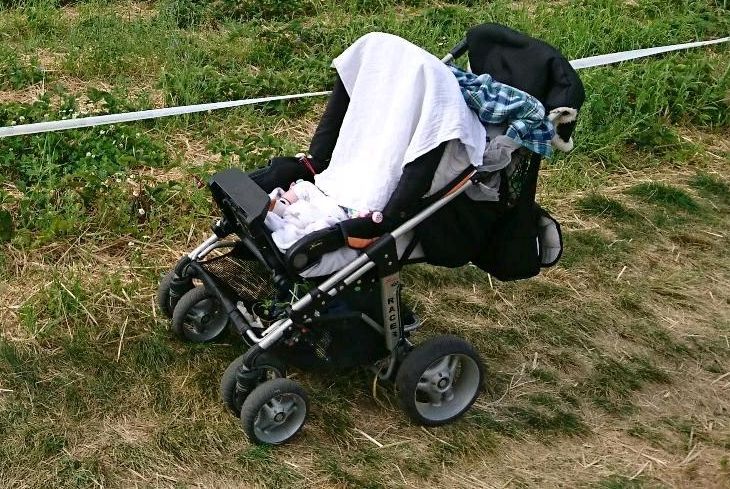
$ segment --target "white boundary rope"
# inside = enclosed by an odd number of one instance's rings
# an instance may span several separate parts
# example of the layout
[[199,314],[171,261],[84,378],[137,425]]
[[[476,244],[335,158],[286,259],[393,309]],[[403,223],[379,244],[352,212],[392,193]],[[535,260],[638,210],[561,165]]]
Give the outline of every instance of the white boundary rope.
[[[0,128],[0,138],[14,136],[51,132],[150,119],[178,115],[196,113],[268,102],[301,98],[329,95],[331,91],[316,92],[267,97],[165,108],[64,120],[34,123]],[[612,64],[624,61],[680,50],[714,44],[719,44],[729,41],[730,37],[718,39],[642,49],[589,57],[576,60],[570,62],[574,69],[581,69]]]
[[663,53],[697,47],[728,42],[730,37],[726,37],[718,39],[665,46],[634,50],[622,52],[588,57],[569,62],[574,69],[580,69],[606,65],[655,55]]
[[178,115],[197,113],[274,101],[328,95],[331,91],[318,92],[266,97],[233,101],[221,102],[164,108],[80,118],[36,123],[0,128],[0,138],[5,137],[58,131],[135,121]]

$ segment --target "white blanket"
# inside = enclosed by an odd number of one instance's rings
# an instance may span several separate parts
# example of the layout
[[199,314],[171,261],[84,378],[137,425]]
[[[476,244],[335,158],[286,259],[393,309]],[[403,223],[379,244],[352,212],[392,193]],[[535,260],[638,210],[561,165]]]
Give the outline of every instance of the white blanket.
[[[284,252],[301,238],[315,231],[329,227],[347,218],[345,211],[331,198],[325,195],[312,183],[305,181],[300,181],[294,185],[293,189],[297,196],[297,201],[285,207],[281,216],[269,211],[265,219],[265,224],[272,232],[272,238],[277,247]],[[356,250],[345,248],[325,254],[318,263],[308,269],[299,273],[304,277],[314,277],[328,275],[342,268],[354,259],[359,254]],[[270,194],[270,198],[277,198],[282,190],[276,189]]]
[[320,189],[342,206],[364,212],[382,210],[398,183],[403,166],[446,141],[459,140],[464,146],[469,161],[476,166],[481,164],[486,142],[486,132],[475,113],[468,108],[461,94],[456,78],[440,60],[422,49],[399,37],[383,33],[370,33],[360,38],[333,62],[350,97],[350,103],[328,168],[315,177],[315,182]]
[[[298,197],[297,201],[285,207],[281,216],[269,211],[265,219],[265,224],[272,232],[272,239],[280,250],[285,251],[301,238],[315,231],[326,228],[347,219],[345,211],[331,198],[325,195],[312,183],[306,181],[302,181],[295,184],[292,188]],[[269,195],[273,198],[277,198],[282,189],[276,189]]]

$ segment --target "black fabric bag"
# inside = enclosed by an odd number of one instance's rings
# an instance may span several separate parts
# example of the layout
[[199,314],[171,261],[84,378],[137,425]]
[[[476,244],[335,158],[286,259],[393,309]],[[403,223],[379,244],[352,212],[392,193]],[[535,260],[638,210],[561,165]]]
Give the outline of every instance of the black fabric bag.
[[[537,275],[541,268],[555,265],[562,254],[562,238],[558,222],[534,202],[541,156],[523,153],[514,156],[521,158],[510,175],[503,171],[500,195],[505,208],[490,230],[489,240],[472,262],[498,279],[504,281],[523,279]],[[525,91],[539,99],[548,111],[560,107],[580,109],[586,97],[580,78],[563,55],[551,45],[499,24],[483,24],[469,30],[467,37],[470,65],[475,74],[488,73],[497,80]],[[558,133],[561,139],[568,141],[575,126],[573,122],[558,126]]]
[[504,212],[493,227],[489,242],[478,256],[472,262],[501,281],[510,281],[529,278],[538,274],[543,267],[553,266],[559,259],[562,253],[562,236],[558,222],[536,203],[528,203],[528,205],[518,205]]
[[501,281],[508,281],[529,278],[538,274],[540,269],[539,247],[537,241],[537,228],[538,216],[533,206],[515,206],[504,213],[492,229],[491,238],[482,251],[472,262]]
[[415,230],[415,234],[422,247],[428,263],[452,268],[462,266],[481,254],[488,245],[493,226],[499,219],[501,212],[501,204],[494,202],[480,202],[469,199],[466,195],[462,194],[443,207],[419,225]]
[[529,278],[537,275],[542,267],[548,267],[556,264],[562,253],[562,238],[559,223],[535,202],[538,175],[541,162],[540,156],[524,150],[513,153],[514,169],[509,175],[506,169],[502,171],[500,195],[505,208],[490,230],[488,241],[472,262],[501,281],[511,281]]

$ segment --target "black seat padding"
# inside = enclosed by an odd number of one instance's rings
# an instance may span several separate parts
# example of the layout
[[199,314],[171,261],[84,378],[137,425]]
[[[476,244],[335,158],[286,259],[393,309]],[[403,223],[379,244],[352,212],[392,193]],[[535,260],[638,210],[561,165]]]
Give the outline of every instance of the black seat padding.
[[324,254],[334,251],[343,247],[346,243],[341,228],[337,225],[315,231],[301,238],[297,241],[286,251],[285,258],[286,263],[294,270],[298,272],[310,267],[319,261]]

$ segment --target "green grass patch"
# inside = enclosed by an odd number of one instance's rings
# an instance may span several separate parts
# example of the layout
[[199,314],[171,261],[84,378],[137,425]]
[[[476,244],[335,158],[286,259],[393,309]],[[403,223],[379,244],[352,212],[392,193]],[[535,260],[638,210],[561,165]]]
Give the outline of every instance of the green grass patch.
[[582,304],[580,308],[573,307],[567,302],[562,302],[560,308],[535,308],[526,315],[528,332],[525,336],[531,339],[537,339],[544,344],[553,347],[561,347],[573,345],[582,342],[585,346],[592,343],[590,333],[600,326],[606,319],[600,317],[600,313],[590,304]]
[[609,240],[602,232],[592,229],[563,232],[564,246],[564,253],[559,264],[569,269],[574,267],[587,266],[596,267],[600,265],[607,266],[617,266],[623,263],[622,259],[631,251],[632,245],[625,240]]
[[631,399],[632,392],[641,389],[646,383],[668,383],[670,379],[669,375],[663,370],[659,368],[647,358],[633,357],[625,360],[608,359],[604,358],[595,363],[591,376],[579,387],[584,393],[590,395],[594,403],[608,412],[618,414],[630,412],[634,409]]
[[530,371],[530,375],[534,378],[543,382],[547,384],[556,384],[558,380],[558,375],[554,372],[550,370],[542,368],[535,368]]
[[599,489],[640,489],[648,487],[654,487],[654,483],[650,482],[643,476],[637,478],[620,475],[612,475],[590,486]]
[[640,422],[636,422],[626,431],[630,436],[647,441],[656,447],[661,446],[666,440],[664,435],[660,431],[646,423]]
[[588,428],[577,414],[558,408],[519,407],[515,406],[510,408],[509,410],[516,423],[531,431],[551,434],[574,435],[580,435],[588,432]]
[[699,191],[702,195],[706,196],[715,197],[724,204],[730,204],[730,186],[728,183],[717,176],[705,173],[699,173],[694,176],[690,182],[691,186]]
[[662,206],[669,209],[695,213],[699,211],[700,207],[694,198],[685,191],[677,187],[659,182],[645,182],[632,187],[626,192],[646,202]]
[[629,209],[619,201],[615,199],[596,193],[592,193],[578,200],[577,205],[578,209],[586,214],[598,217],[603,217],[618,221],[626,222],[634,220],[637,217],[635,212]]
[[276,453],[270,446],[251,446],[240,450],[236,457],[236,462],[252,476],[247,478],[258,484],[268,487],[288,487],[298,482],[302,482],[302,477],[289,467],[281,463],[277,460]]
[[[0,183],[12,184],[21,194],[10,194],[0,189],[0,201],[16,210],[13,214],[14,226],[26,240],[43,241],[54,237],[76,233],[95,211],[104,214],[113,228],[122,229],[136,223],[143,216],[134,205],[134,195],[122,185],[131,170],[142,167],[159,167],[168,162],[169,157],[163,145],[136,125],[118,125],[86,130],[78,130],[0,139]],[[76,97],[60,92],[60,106],[53,106],[50,94],[30,104],[13,103],[0,105],[0,124],[11,125],[77,117],[80,110]],[[100,114],[125,108],[109,93],[91,92],[90,97],[100,103]],[[112,213],[117,215],[110,220]]]
[[358,467],[342,463],[336,458],[329,454],[322,454],[317,461],[320,470],[328,476],[329,481],[339,484],[345,487],[359,487],[365,489],[378,489],[386,487],[380,480],[378,473],[367,472],[363,475],[359,474]]
[[0,90],[5,89],[11,89],[18,90],[46,80],[46,72],[40,65],[37,59],[24,60],[15,52],[4,47],[0,47]]

